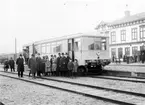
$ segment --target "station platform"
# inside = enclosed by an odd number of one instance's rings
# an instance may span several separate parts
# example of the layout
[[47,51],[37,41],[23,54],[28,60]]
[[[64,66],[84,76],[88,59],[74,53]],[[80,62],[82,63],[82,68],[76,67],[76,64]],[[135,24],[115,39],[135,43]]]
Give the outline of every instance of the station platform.
[[112,63],[104,67],[104,73],[102,74],[106,75],[117,76],[132,77],[145,78],[145,63],[132,63],[128,64],[123,62],[119,63],[115,64],[117,63]]

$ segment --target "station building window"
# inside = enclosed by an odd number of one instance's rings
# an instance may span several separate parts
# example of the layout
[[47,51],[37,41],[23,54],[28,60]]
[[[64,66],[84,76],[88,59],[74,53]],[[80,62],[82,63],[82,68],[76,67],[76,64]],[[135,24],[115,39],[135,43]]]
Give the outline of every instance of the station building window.
[[112,57],[115,56],[116,56],[116,48],[111,48],[111,53]]
[[112,32],[111,33],[111,43],[116,42],[116,32],[114,31]]
[[126,41],[126,30],[121,30],[121,41]]
[[130,47],[126,47],[125,50],[125,55],[128,56],[130,55]]
[[145,25],[141,25],[143,26],[140,26],[140,39],[144,39],[145,37]]
[[138,50],[138,48],[139,47],[135,46],[133,47],[132,48],[132,55],[136,55]]
[[132,28],[131,31],[132,36],[132,40],[137,40],[137,28]]
[[145,46],[143,45],[141,46],[140,47],[140,51],[145,50]]
[[123,48],[118,48],[118,58],[122,58],[123,56]]

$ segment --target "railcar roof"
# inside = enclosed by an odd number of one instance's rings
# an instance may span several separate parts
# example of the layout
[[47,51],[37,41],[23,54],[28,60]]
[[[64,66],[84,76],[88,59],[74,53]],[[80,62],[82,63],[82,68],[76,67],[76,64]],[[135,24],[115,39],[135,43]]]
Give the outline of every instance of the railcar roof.
[[[36,44],[44,43],[51,42],[60,40],[64,40],[73,38],[86,37],[110,37],[108,36],[104,36],[98,32],[96,31],[93,32],[81,33],[80,33],[68,35],[63,36],[59,37],[56,37],[44,40],[34,42],[35,45]],[[28,44],[24,45],[25,46],[29,46],[33,44],[33,43]]]

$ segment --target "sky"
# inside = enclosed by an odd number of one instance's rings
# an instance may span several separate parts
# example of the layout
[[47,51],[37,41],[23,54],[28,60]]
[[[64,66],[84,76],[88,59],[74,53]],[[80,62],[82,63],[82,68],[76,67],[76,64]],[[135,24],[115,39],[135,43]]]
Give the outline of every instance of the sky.
[[126,3],[128,6],[129,11],[130,9],[131,14],[137,14],[135,13],[145,12],[145,5],[144,7],[145,1],[143,0],[0,0],[0,54],[5,53],[14,53],[15,51],[15,37],[17,41],[17,52],[23,51],[22,50],[22,46],[25,44],[31,43],[35,41],[43,40],[56,37],[72,34],[88,32],[93,31],[99,22],[103,21],[110,22],[114,20],[118,19],[124,16],[124,12],[126,9]]

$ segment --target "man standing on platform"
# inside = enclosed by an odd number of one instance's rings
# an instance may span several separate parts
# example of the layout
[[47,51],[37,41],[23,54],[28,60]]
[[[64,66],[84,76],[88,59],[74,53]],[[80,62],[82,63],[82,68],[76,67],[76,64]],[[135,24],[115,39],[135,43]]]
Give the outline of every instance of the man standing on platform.
[[11,72],[14,71],[15,73],[15,63],[13,59],[12,60],[12,56],[10,60],[9,59],[9,63],[11,71]]
[[59,75],[60,71],[60,63],[61,55],[62,54],[58,53],[57,62],[57,66],[56,75],[59,76],[60,74]]
[[37,68],[37,76],[41,77],[40,72],[41,74],[41,58],[39,53],[38,52],[38,57],[36,58]]
[[32,78],[35,78],[36,68],[36,59],[34,55],[35,54],[32,54],[30,59],[28,61],[28,66],[30,69],[30,73],[32,74]]
[[[68,65],[70,58],[68,55],[68,53],[65,53],[66,61],[66,65]],[[67,67],[66,66],[66,70],[65,74],[69,76],[69,71]]]
[[18,77],[23,77],[24,67],[24,58],[23,60],[21,53],[19,57],[16,61],[18,74]]
[[65,55],[64,57],[64,53],[62,53],[62,56],[60,60],[60,71],[62,76],[66,76],[67,66],[67,61]]

